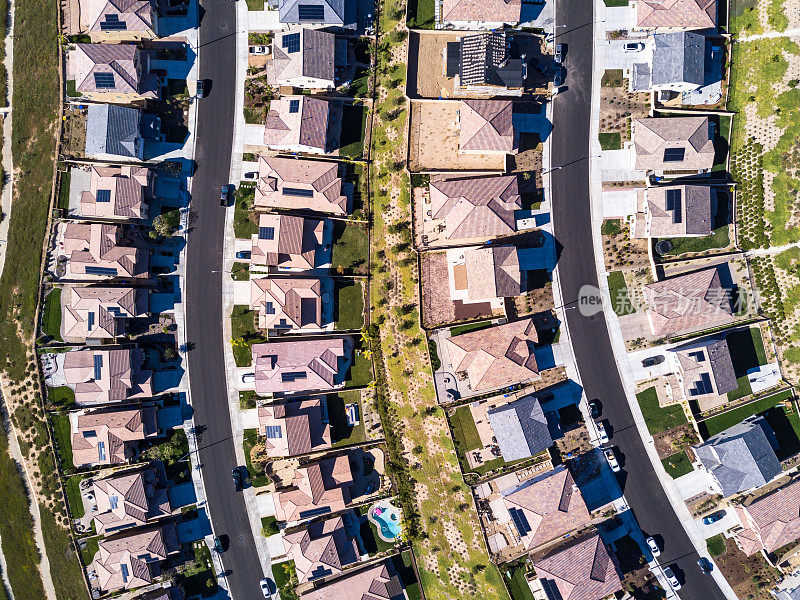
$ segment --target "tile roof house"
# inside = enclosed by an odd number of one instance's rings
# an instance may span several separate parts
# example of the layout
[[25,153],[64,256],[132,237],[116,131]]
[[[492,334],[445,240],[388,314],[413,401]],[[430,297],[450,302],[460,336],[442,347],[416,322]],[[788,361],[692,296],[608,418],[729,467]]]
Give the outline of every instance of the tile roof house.
[[599,535],[595,534],[581,540],[577,540],[566,546],[561,546],[553,552],[533,564],[538,578],[550,600],[600,600],[622,590],[622,584],[617,567]]
[[158,519],[172,514],[172,507],[168,492],[168,485],[157,468],[151,467],[141,470],[124,472],[120,474],[115,474],[93,481],[93,489],[97,510],[93,517],[97,533],[106,535],[122,529],[144,525]]
[[728,344],[725,337],[719,338],[708,338],[669,349],[673,363],[677,365],[676,373],[685,400],[698,402],[701,411],[709,410],[728,401],[727,393],[739,388]]
[[330,390],[340,385],[347,374],[353,346],[352,339],[347,337],[286,341],[251,345],[252,361],[255,372],[255,392],[260,395]]
[[716,193],[712,187],[699,185],[670,185],[645,188],[645,237],[667,238],[676,237],[693,237],[711,235],[714,222],[712,210],[716,202]]
[[120,226],[107,224],[69,222],[63,229],[63,253],[68,259],[67,274],[89,276],[93,279],[126,278],[149,278],[149,251],[133,245],[125,245],[134,242],[125,239],[124,231]]
[[134,600],[185,600],[185,596],[182,588],[180,587],[171,586],[167,588],[160,587],[154,590],[146,592],[140,595],[135,596]]
[[453,266],[453,276],[456,289],[462,288],[466,289],[468,300],[473,301],[492,300],[498,298],[514,297],[522,294],[521,274],[517,249],[513,246],[486,246],[478,248],[469,248],[464,251],[464,263]]
[[145,361],[145,350],[136,348],[108,350],[98,349],[87,349],[67,352],[63,353],[63,373],[66,384],[75,391],[75,400],[78,406],[91,406],[109,403],[121,403],[130,400],[153,396],[152,381],[153,371],[142,368]]
[[776,476],[781,473],[781,466],[774,449],[777,445],[777,440],[764,417],[757,415],[752,415],[741,422],[707,439],[703,444],[693,447],[694,452],[704,469],[710,473],[718,485],[724,498],[764,485]]
[[324,397],[317,397],[295,402],[290,402],[283,404],[262,405],[258,407],[258,435],[265,437],[266,455],[272,458],[290,457],[327,449],[331,447],[331,430],[327,413],[327,403]]
[[501,491],[501,497],[490,503],[492,513],[499,523],[512,523],[527,552],[541,545],[584,527],[590,523],[591,519],[587,506],[570,472],[563,465],[551,471]]
[[705,60],[706,38],[701,34],[685,31],[666,33],[658,33],[653,36],[654,44],[652,65],[639,65],[640,68],[646,67],[650,75],[639,82],[634,81],[633,89],[661,91],[669,91],[677,93],[682,93],[692,91],[702,86],[705,78]]
[[274,493],[276,516],[277,521],[291,523],[330,513],[334,513],[344,510],[351,502],[350,490],[353,480],[348,455],[333,458],[296,468],[291,488]]
[[483,30],[500,29],[505,25],[513,26],[519,24],[521,17],[521,0],[437,0],[439,7],[438,15],[441,22],[446,26],[457,29]]
[[460,134],[459,148],[461,153],[487,153],[491,152],[512,153],[518,148],[518,136],[515,132],[512,119],[513,103],[509,100],[492,100],[470,99],[460,101]]
[[127,329],[127,319],[144,317],[149,314],[148,289],[128,287],[85,287],[68,285],[62,289],[60,298],[62,319],[60,329],[62,339],[71,342],[85,342],[87,338],[108,340],[124,335]]
[[713,167],[715,154],[713,126],[707,117],[658,117],[654,118],[633,118],[632,136],[635,149],[635,170],[670,172],[683,171],[705,172]]
[[267,277],[265,278],[251,278],[250,283],[251,294],[250,308],[258,312],[258,328],[263,329],[285,330],[308,329],[322,329],[322,307],[323,301],[322,284],[320,279],[287,278]]
[[506,462],[510,462],[530,457],[550,447],[553,443],[544,414],[538,399],[534,396],[527,396],[488,411],[487,415],[495,436],[503,458]]
[[175,525],[170,523],[161,527],[145,530],[136,530],[110,538],[99,539],[99,551],[90,566],[96,571],[99,588],[105,592],[121,589],[132,589],[152,583],[161,575],[160,563],[181,549]]
[[336,35],[319,30],[303,27],[292,27],[285,31],[277,32],[272,44],[273,60],[268,65],[269,82],[277,86],[288,86],[309,89],[331,89],[335,87]]
[[352,197],[352,186],[343,186],[340,162],[321,161],[269,156],[260,156],[259,161],[259,175],[254,202],[255,206],[261,208],[282,208],[299,210],[303,209],[338,215],[346,215],[349,211],[349,204]]
[[114,41],[135,41],[143,39],[150,39],[158,37],[158,18],[157,3],[153,0],[79,0],[79,30],[73,33],[88,33],[93,42]]
[[71,436],[74,465],[78,468],[89,465],[115,465],[124,464],[134,456],[136,442],[159,436],[156,418],[156,410],[154,406],[145,406],[132,408],[108,408],[90,411],[81,411],[70,413]]
[[510,57],[510,41],[505,30],[463,36],[458,42],[459,50],[458,79],[457,86],[465,90],[484,92],[498,91],[505,92],[521,91],[523,86],[523,67],[522,60],[518,58],[514,59]]
[[474,239],[483,241],[493,237],[516,233],[515,211],[523,209],[516,175],[497,176],[431,181],[429,191],[432,208],[432,218],[444,220],[445,236],[449,239],[470,240]]
[[303,583],[324,577],[341,574],[346,567],[359,561],[359,553],[357,541],[348,535],[342,517],[336,517],[313,523],[301,530],[283,535],[284,545],[289,547],[287,554],[293,559],[299,583]]
[[538,335],[531,318],[521,320],[445,338],[445,346],[449,355],[453,371],[457,377],[466,376],[471,389],[475,392],[504,387],[531,380],[540,378],[539,371],[533,349],[534,343],[538,341]]
[[328,101],[304,95],[298,96],[282,96],[277,100],[272,101],[265,121],[264,144],[271,149],[292,152],[300,152],[324,154],[330,150],[328,142],[328,132],[330,117],[330,107]]
[[641,0],[637,2],[636,17],[637,27],[643,29],[656,29],[663,30],[716,28],[718,19],[717,0]]
[[278,0],[279,23],[290,24],[298,24],[306,26],[331,26],[352,29],[356,29],[356,3],[352,0]]
[[720,265],[695,272],[676,276],[644,286],[643,290],[648,307],[647,312],[651,330],[654,335],[663,335],[708,328],[717,325],[729,323],[734,319],[731,303],[730,290],[723,285]]
[[145,167],[133,166],[90,166],[89,189],[81,192],[79,215],[83,217],[97,217],[109,219],[147,219],[148,215],[147,198],[152,197],[155,176],[153,171]]
[[296,271],[313,270],[317,265],[317,252],[322,249],[325,228],[323,220],[273,213],[260,213],[258,232],[251,237],[251,264],[275,267],[279,269]]
[[140,110],[133,108],[111,104],[90,104],[86,110],[86,130],[85,153],[87,157],[100,160],[125,161],[140,161],[144,159],[144,139],[141,132],[142,120],[142,114]]
[[741,505],[735,503],[734,508],[744,528],[735,535],[735,541],[746,555],[751,556],[762,550],[767,553],[771,553],[800,539],[800,480],[794,480],[760,497],[746,499]]
[[336,580],[332,583],[316,588],[301,595],[299,600],[401,600],[405,597],[403,585],[391,561],[387,560]]
[[149,54],[133,44],[75,44],[74,48],[69,51],[67,65],[67,79],[75,81],[75,88],[82,98],[95,101],[123,104],[158,98],[159,86],[157,77],[149,72]]

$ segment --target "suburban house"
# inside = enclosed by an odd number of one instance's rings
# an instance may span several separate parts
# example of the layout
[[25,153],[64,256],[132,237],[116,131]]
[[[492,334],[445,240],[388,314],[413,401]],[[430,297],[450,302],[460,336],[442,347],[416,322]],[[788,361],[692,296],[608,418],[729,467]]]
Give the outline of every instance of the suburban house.
[[403,585],[391,561],[387,560],[373,565],[348,576],[337,579],[334,582],[301,594],[300,600],[402,600],[407,597],[404,592]]
[[92,515],[97,534],[108,534],[125,528],[141,526],[172,514],[172,508],[168,492],[168,485],[163,476],[161,470],[155,467],[149,467],[141,470],[124,472],[93,480],[92,485],[97,511]]
[[149,315],[149,290],[145,288],[121,287],[87,287],[67,285],[61,291],[60,301],[62,314],[60,332],[63,340],[69,342],[84,342],[88,339],[95,340],[110,340],[125,334],[127,327],[127,319],[143,317]]
[[665,335],[710,328],[714,326],[730,323],[734,319],[731,298],[731,291],[723,285],[720,265],[702,270],[677,276],[643,286],[643,290],[647,305],[647,314],[652,334],[657,335]]
[[330,116],[330,107],[328,101],[304,95],[296,96],[289,95],[272,101],[265,122],[264,144],[271,149],[290,152],[302,152],[316,154],[325,154],[330,150],[328,142],[328,132]]
[[149,54],[134,44],[110,44],[77,44],[68,52],[67,67],[67,79],[75,82],[75,91],[83,98],[94,101],[127,104],[158,98],[160,87],[158,77],[149,71]]
[[456,89],[461,91],[488,94],[521,95],[523,87],[525,69],[522,58],[510,58],[510,40],[505,30],[485,32],[464,36],[457,42],[449,42],[448,50],[453,43],[453,50],[458,49],[457,71],[452,74],[457,77]]
[[736,533],[734,539],[739,547],[746,555],[751,556],[762,550],[766,553],[771,553],[800,539],[800,480],[795,479],[759,497],[748,497],[740,504],[735,504],[734,508],[744,528]]
[[133,239],[126,239],[125,231],[119,226],[110,224],[69,222],[58,228],[58,242],[62,244],[61,255],[67,258],[67,276],[81,276],[78,278],[96,280],[114,278],[149,278],[149,251],[136,246]]
[[513,545],[522,544],[526,552],[530,551],[546,543],[583,528],[590,524],[591,518],[584,500],[569,470],[562,465],[553,470],[501,491],[500,496],[490,502],[491,513],[500,525],[507,524],[506,534],[501,534],[502,542],[495,533],[489,540],[490,548],[495,552],[503,549],[507,543],[506,538],[507,532],[513,532],[518,538]]
[[298,210],[302,209],[337,215],[346,215],[349,211],[349,206],[353,193],[353,186],[342,182],[344,166],[337,162],[308,160],[282,157],[263,156],[259,157],[259,175],[254,202],[256,208],[282,208]]
[[273,493],[274,502],[276,510],[275,516],[278,521],[292,523],[329,513],[335,513],[344,510],[351,502],[350,489],[353,482],[348,456],[344,455],[334,458],[328,458],[318,462],[296,468],[291,488]]
[[[136,41],[144,39],[152,39],[158,37],[158,10],[156,0],[70,0],[70,24],[73,28],[72,34],[87,33],[93,42],[107,42]],[[75,8],[77,8],[78,18],[72,23]]]
[[348,337],[287,341],[256,344],[251,345],[252,361],[255,372],[255,392],[260,395],[332,390],[342,384],[349,368],[354,342]]
[[288,86],[307,89],[334,89],[337,84],[337,69],[347,65],[348,41],[343,38],[336,38],[335,34],[305,27],[292,27],[288,30],[276,32],[272,45],[273,60],[268,64],[268,77],[271,84],[277,86]]
[[470,99],[460,101],[460,114],[459,148],[461,153],[500,153],[504,154],[516,152],[518,146],[519,138],[514,129],[512,116],[513,112],[513,103],[509,100],[496,100]]
[[658,33],[653,36],[654,45],[652,63],[633,63],[631,85],[633,91],[650,90],[657,92],[683,93],[692,91],[702,86],[705,78],[706,37],[701,34],[689,31]]
[[539,372],[532,346],[538,341],[538,335],[532,319],[521,320],[444,338],[446,351],[449,356],[452,371],[457,378],[466,379],[470,390],[475,393],[505,387],[515,384],[540,378]]
[[667,355],[675,368],[675,373],[684,400],[697,402],[700,410],[704,412],[725,404],[728,400],[728,393],[739,388],[728,344],[725,337],[711,337],[669,349]]
[[710,235],[713,229],[717,197],[714,187],[699,185],[670,185],[666,186],[648,187],[639,191],[641,210],[637,217],[635,237],[657,238],[698,237]]
[[317,252],[322,250],[325,226],[322,220],[272,213],[260,213],[258,232],[251,237],[251,265],[262,265],[288,271],[302,271],[315,269],[317,265]]
[[286,553],[294,562],[298,580],[300,584],[324,577],[341,574],[346,567],[360,561],[360,554],[357,541],[348,535],[341,515],[323,521],[310,524],[301,530],[283,534],[284,548],[288,548]]
[[144,161],[144,138],[141,131],[142,123],[142,113],[139,109],[111,104],[90,104],[86,110],[86,130],[85,151],[86,157],[100,160],[121,161]]
[[632,136],[635,149],[635,170],[666,172],[707,172],[713,167],[715,154],[713,127],[708,117],[657,117],[655,118],[634,118],[632,124]]
[[63,353],[63,375],[66,385],[75,391],[75,400],[78,406],[92,406],[109,403],[122,403],[130,400],[150,397],[153,395],[152,382],[153,371],[142,368],[145,361],[145,351],[137,348],[106,350],[97,348],[71,351]]
[[331,429],[328,419],[326,399],[322,396],[283,404],[262,405],[258,407],[258,434],[263,437],[267,456],[274,458],[290,457],[328,449],[331,447]]
[[550,447],[553,443],[545,416],[538,399],[534,396],[529,395],[492,409],[488,411],[487,415],[502,456],[507,463],[531,457]]
[[128,165],[122,166],[93,166],[87,168],[75,167],[71,169],[70,188],[74,189],[79,181],[86,186],[80,191],[79,198],[78,216],[90,218],[115,219],[148,219],[148,198],[152,198],[155,177],[153,171],[145,167]]
[[166,588],[160,586],[154,590],[135,596],[134,600],[185,600],[185,595],[182,587],[176,586],[170,586]]
[[549,600],[600,600],[622,590],[622,584],[617,566],[607,550],[600,536],[595,533],[584,538],[572,541],[567,545],[560,546],[546,556],[534,562],[534,566],[539,584]]
[[322,27],[327,26],[351,29],[356,29],[356,12],[357,6],[355,0],[278,0],[279,20],[280,24],[297,24],[309,27]]
[[484,246],[469,248],[457,248],[448,250],[448,271],[450,287],[450,296],[453,301],[460,301],[464,303],[489,302],[493,308],[502,308],[503,298],[519,296],[522,292],[522,278],[516,246]]
[[160,563],[181,550],[175,525],[170,523],[160,527],[146,530],[136,530],[110,538],[101,538],[98,543],[100,550],[89,567],[95,571],[100,589],[106,592],[122,589],[133,589],[153,583],[161,574]]
[[723,497],[729,497],[764,485],[781,473],[781,465],[776,456],[777,439],[764,417],[757,415],[752,415],[741,422],[707,439],[704,443],[693,448],[694,452],[702,466],[711,475]]
[[250,278],[250,308],[257,311],[259,329],[282,331],[304,329],[320,330],[323,326],[322,311],[323,297],[321,279],[286,278],[266,277],[266,278]]
[[516,175],[497,176],[438,180],[430,182],[429,189],[430,210],[426,210],[426,218],[440,221],[439,227],[443,229],[448,240],[457,240],[464,243],[475,241],[482,242],[495,237],[516,233],[515,211],[523,209]]
[[444,28],[451,29],[484,30],[502,29],[506,25],[512,27],[520,23],[522,2],[518,0],[436,0],[438,18]]
[[125,408],[110,408],[88,411],[77,411],[69,414],[71,431],[73,462],[77,468],[93,465],[118,465],[127,463],[135,454],[136,443],[159,435],[156,417],[156,408],[152,406]]
[[636,4],[636,20],[637,28],[642,29],[671,30],[716,28],[718,19],[717,0],[639,0]]

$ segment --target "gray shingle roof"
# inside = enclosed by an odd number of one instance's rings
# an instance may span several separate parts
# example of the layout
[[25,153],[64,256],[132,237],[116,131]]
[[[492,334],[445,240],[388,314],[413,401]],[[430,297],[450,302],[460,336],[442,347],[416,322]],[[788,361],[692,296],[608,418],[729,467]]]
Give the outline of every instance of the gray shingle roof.
[[717,386],[718,394],[725,394],[733,390],[737,389],[738,385],[728,344],[726,339],[721,339],[713,342],[707,346],[712,372]]
[[87,155],[112,154],[127,157],[136,157],[135,141],[139,134],[139,128],[141,113],[136,109],[121,106],[105,104],[93,104],[88,107],[86,125],[87,129],[85,151]]
[[504,459],[509,462],[530,457],[549,447],[553,442],[548,429],[547,422],[538,400],[532,396],[528,396],[489,411],[488,416]]
[[[298,23],[319,22],[331,25],[337,25],[341,26],[345,25],[345,0],[280,0],[279,7],[279,19],[281,23]],[[300,21],[299,8],[301,6],[323,6],[323,18],[319,21]]]
[[675,83],[688,83],[702,85],[704,77],[705,39],[702,35],[687,31],[654,35],[655,47],[653,53],[652,80],[653,85],[667,85]]

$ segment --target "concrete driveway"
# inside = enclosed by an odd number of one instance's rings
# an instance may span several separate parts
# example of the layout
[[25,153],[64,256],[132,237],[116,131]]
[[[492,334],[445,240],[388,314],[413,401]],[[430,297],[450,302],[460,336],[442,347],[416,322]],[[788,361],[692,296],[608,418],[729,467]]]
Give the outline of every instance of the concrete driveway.
[[602,194],[603,208],[603,217],[607,219],[610,218],[623,218],[636,213],[638,189],[625,189],[621,190],[604,190]]
[[[605,49],[605,63],[606,69],[616,69],[631,70],[633,63],[645,63],[652,64],[652,58],[654,42],[652,38],[642,38],[633,40],[629,39],[612,40],[608,40],[608,44]],[[638,41],[646,46],[643,50],[636,52],[624,51],[625,44]]]
[[741,526],[741,522],[736,513],[732,508],[725,509],[726,514],[722,519],[710,525],[704,525],[701,518],[695,520],[695,524],[706,539],[725,532],[734,527]]
[[635,152],[632,144],[630,147],[614,150],[605,150],[601,152],[601,169],[603,181],[645,181],[646,175],[644,171],[634,171],[634,164]]
[[605,27],[606,31],[618,31],[620,30],[627,31],[634,27],[636,23],[636,10],[634,6],[623,6],[619,7],[606,7],[605,12]]
[[[650,379],[673,372],[673,366],[667,358],[666,350],[671,347],[667,345],[630,352],[627,355],[632,376],[635,382]],[[657,356],[664,356],[664,361],[657,365],[650,367],[645,367],[641,364],[644,359]]]
[[711,490],[710,476],[705,471],[695,470],[674,480],[677,489],[680,494],[682,499],[687,500],[703,492]]

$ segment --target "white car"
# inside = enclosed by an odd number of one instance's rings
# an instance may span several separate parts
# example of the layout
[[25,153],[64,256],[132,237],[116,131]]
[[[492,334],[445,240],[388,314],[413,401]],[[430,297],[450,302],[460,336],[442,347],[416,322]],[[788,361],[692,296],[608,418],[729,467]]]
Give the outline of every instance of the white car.
[[596,425],[598,434],[598,438],[601,444],[605,444],[609,443],[610,439],[608,435],[602,422],[597,422]]
[[643,51],[645,47],[644,43],[640,42],[629,42],[625,44],[623,48],[625,52],[638,52]]
[[271,590],[271,581],[266,578],[260,580],[260,588],[264,597],[265,598],[269,599],[273,597]]
[[658,545],[653,537],[647,537],[646,542],[649,547],[651,551],[652,556],[655,558],[659,556],[661,552]]
[[606,449],[604,452],[605,457],[613,473],[620,472],[621,468],[613,450],[614,449]]
[[246,384],[255,382],[255,373],[246,373],[241,376],[241,381]]
[[674,592],[681,588],[681,584],[672,570],[669,566],[663,569],[664,575],[668,581]]
[[263,45],[259,45],[255,46],[249,46],[249,54],[260,55],[267,55],[271,52],[269,46]]

